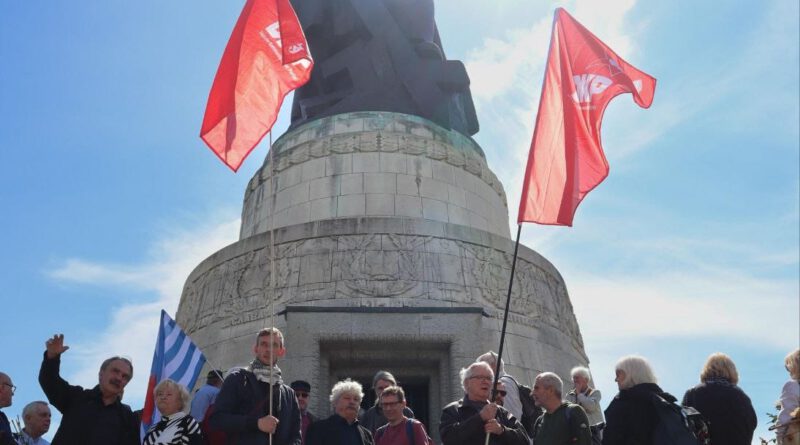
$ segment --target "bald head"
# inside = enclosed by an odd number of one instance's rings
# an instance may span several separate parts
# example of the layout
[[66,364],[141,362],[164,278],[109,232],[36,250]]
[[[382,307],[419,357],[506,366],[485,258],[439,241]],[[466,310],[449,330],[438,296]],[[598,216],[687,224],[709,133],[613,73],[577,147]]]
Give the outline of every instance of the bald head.
[[11,406],[14,392],[14,387],[13,383],[11,379],[7,374],[0,372],[0,408]]

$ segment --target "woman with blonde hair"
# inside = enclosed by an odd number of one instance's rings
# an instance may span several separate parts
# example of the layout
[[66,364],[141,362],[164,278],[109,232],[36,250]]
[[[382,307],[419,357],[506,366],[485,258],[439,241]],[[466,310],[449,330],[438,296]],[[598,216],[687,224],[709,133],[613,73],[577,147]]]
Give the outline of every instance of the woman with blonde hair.
[[722,353],[714,353],[709,356],[700,373],[700,384],[686,391],[681,405],[690,406],[698,410],[709,425],[709,433],[712,443],[716,443],[732,445],[749,445],[752,441],[753,434],[757,424],[757,418],[750,399],[737,385],[739,377],[735,364],[730,357]]
[[800,436],[800,411],[797,410],[800,405],[800,348],[785,356],[785,367],[791,378],[784,384],[779,402],[780,409],[777,422],[777,431],[778,443],[796,443],[789,441],[794,440],[800,442],[795,436]]
[[143,445],[202,445],[202,433],[199,425],[187,412],[189,408],[189,393],[186,387],[170,379],[164,379],[154,388],[155,404],[162,416],[162,420],[150,426],[143,441]]
[[618,385],[619,391],[605,411],[606,426],[603,432],[602,444],[607,445],[647,445],[652,443],[652,438],[657,422],[657,414],[653,402],[655,394],[670,402],[675,402],[676,398],[670,394],[663,391],[657,384],[657,379],[650,364],[645,358],[637,356],[628,356],[620,359],[615,366],[616,381]]

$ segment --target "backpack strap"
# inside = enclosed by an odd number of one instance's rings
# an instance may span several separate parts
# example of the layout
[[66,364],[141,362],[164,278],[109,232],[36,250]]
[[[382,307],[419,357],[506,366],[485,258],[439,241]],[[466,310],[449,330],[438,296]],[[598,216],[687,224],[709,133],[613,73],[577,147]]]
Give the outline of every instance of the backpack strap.
[[406,422],[406,431],[408,439],[409,445],[415,445],[413,426],[413,422],[414,422],[412,419],[408,418]]
[[376,442],[382,437],[385,432],[386,428],[387,428],[388,424],[387,424],[378,428],[375,433],[374,441]]

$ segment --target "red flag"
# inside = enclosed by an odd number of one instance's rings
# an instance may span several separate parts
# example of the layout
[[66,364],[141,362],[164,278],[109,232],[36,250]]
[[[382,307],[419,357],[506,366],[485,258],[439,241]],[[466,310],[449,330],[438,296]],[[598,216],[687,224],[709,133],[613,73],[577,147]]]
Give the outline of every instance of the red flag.
[[308,81],[313,64],[301,26],[288,0],[247,0],[226,47],[210,92],[200,136],[217,156],[234,171],[238,170],[245,157],[250,153],[274,124],[284,98],[287,94]]
[[627,63],[561,8],[556,9],[542,92],[523,187],[517,223],[532,222],[543,224],[572,226],[574,213],[581,200],[608,175],[609,167],[601,146],[600,133],[603,113],[610,100],[621,93],[631,93],[639,107],[648,108],[652,103],[656,82],[654,78]]

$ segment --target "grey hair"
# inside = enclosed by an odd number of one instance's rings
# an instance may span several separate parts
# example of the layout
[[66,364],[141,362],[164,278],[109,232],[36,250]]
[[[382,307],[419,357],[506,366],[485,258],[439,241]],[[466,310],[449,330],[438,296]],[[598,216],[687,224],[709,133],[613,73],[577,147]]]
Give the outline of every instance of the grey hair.
[[561,378],[556,374],[552,372],[543,372],[536,377],[536,381],[543,385],[546,388],[553,388],[560,399],[563,392],[563,382]]
[[356,394],[360,402],[363,398],[363,388],[361,384],[348,378],[344,380],[337,382],[333,387],[331,391],[330,400],[332,407],[336,405],[341,397],[345,393]]
[[23,409],[22,415],[24,420],[29,416],[34,414],[36,407],[41,405],[50,409],[48,403],[44,401],[34,401],[27,404]]
[[182,405],[179,411],[187,412],[190,406],[189,404],[190,394],[185,386],[171,379],[164,379],[156,385],[153,391],[154,397],[157,398],[157,394],[161,389],[169,387],[173,388],[178,390],[180,397]]
[[[476,359],[476,362],[484,362],[488,364],[494,368],[497,363],[497,355],[494,351],[490,351],[483,354]],[[501,376],[504,372],[504,362],[501,358],[499,366],[497,366],[497,371]]]
[[378,381],[383,380],[391,382],[392,386],[396,386],[397,382],[394,376],[389,371],[379,370],[374,376],[372,382],[372,386],[373,388],[377,385]]
[[587,381],[591,379],[590,374],[590,372],[588,368],[583,366],[578,366],[573,368],[570,372],[570,376],[573,378],[576,376],[580,376],[586,379]]
[[491,366],[485,362],[481,361],[476,361],[467,367],[460,370],[459,374],[462,383],[462,387],[465,392],[467,391],[467,387],[466,383],[468,379],[469,379],[475,375],[474,371],[478,368],[485,368],[494,378],[494,373]]
[[640,356],[627,356],[620,359],[615,366],[615,371],[622,371],[625,375],[622,382],[618,382],[620,389],[628,389],[636,385],[643,383],[657,383],[657,379],[651,366],[645,358]]

